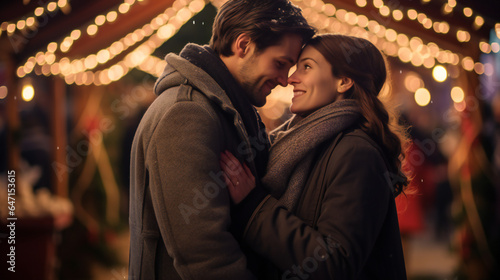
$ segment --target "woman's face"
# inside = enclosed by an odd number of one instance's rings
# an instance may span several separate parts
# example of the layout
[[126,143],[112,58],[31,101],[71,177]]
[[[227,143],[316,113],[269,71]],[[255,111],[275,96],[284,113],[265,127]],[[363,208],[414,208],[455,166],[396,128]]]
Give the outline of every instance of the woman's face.
[[294,96],[292,99],[292,104],[290,108],[291,112],[302,116],[306,116],[320,108],[341,99],[341,95],[338,90],[342,80],[333,76],[331,65],[324,57],[321,53],[311,46],[306,46],[299,58],[296,71],[288,78],[288,83],[293,85]]

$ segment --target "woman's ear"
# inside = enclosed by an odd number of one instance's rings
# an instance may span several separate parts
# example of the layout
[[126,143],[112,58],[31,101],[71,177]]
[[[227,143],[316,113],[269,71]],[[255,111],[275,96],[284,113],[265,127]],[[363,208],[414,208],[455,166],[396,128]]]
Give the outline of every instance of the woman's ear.
[[251,44],[251,40],[250,36],[245,33],[241,33],[235,40],[233,44],[233,52],[239,57],[243,58],[249,52]]
[[342,77],[340,81],[340,85],[338,87],[337,91],[340,93],[344,93],[350,89],[353,86],[354,82],[351,78],[347,77]]

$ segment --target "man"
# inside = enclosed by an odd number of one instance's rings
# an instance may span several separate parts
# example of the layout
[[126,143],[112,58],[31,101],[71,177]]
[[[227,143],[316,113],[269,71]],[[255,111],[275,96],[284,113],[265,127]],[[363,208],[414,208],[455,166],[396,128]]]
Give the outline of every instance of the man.
[[[228,150],[247,163],[256,178],[262,177],[267,163],[268,149],[267,135],[254,106],[265,105],[267,95],[278,85],[286,86],[289,69],[295,64],[302,46],[314,33],[314,29],[307,24],[300,11],[287,0],[230,0],[221,7],[215,19],[210,46],[187,45],[179,55],[169,54],[166,58],[168,64],[164,72],[155,85],[155,92],[158,96],[145,114],[137,130],[132,148],[131,162],[130,219],[131,240],[129,274],[129,279],[254,279],[258,272],[253,270],[254,262],[245,256],[237,239],[241,232],[249,213],[245,213],[245,206],[251,204],[260,194],[255,192],[236,206],[231,204],[219,163],[221,152]],[[238,213],[238,219],[230,220],[233,213]]]

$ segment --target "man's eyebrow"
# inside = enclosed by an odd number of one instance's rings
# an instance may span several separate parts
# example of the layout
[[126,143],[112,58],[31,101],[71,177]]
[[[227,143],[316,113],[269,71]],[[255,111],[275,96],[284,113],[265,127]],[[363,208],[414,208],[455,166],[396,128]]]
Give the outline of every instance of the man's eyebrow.
[[291,65],[295,65],[296,64],[295,60],[290,57],[286,56],[283,56],[279,58],[284,59],[288,61]]

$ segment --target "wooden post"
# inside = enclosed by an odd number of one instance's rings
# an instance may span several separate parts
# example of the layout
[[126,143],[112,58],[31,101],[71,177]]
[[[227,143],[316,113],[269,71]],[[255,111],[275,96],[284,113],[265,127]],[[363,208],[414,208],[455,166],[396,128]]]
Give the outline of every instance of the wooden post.
[[63,197],[68,197],[68,167],[66,159],[67,144],[66,121],[66,114],[65,110],[66,102],[66,84],[62,78],[55,76],[52,79],[52,99],[51,101],[53,110],[51,112],[52,163],[52,174],[53,194]]
[[21,171],[19,169],[20,163],[20,121],[18,105],[18,97],[20,96],[18,90],[18,81],[19,81],[15,75],[16,71],[16,67],[12,56],[8,52],[4,58],[6,65],[6,83],[8,90],[8,94],[6,100],[7,131],[7,154],[8,152],[7,166],[8,170],[16,170],[16,178],[20,175],[17,173]]

